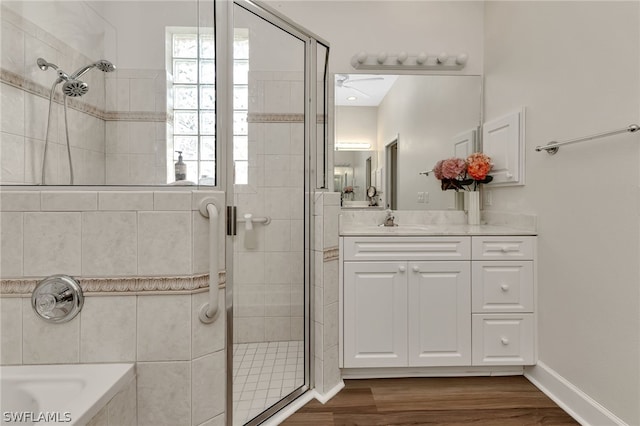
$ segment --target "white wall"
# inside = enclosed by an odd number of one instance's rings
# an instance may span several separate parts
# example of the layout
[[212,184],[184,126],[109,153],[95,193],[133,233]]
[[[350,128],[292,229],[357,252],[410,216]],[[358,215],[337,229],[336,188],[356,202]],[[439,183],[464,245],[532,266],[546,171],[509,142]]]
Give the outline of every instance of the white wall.
[[487,2],[485,12],[485,113],[487,121],[526,105],[526,187],[492,188],[493,204],[490,209],[537,213],[539,226],[538,300],[539,320],[539,360],[631,426],[640,424],[640,360],[639,229],[639,136],[626,134],[562,148],[556,156],[534,152],[535,146],[625,127],[640,120],[640,3],[636,2]]
[[482,73],[483,13],[483,3],[472,1],[423,1],[304,1],[268,1],[267,4],[330,43],[331,49],[330,70],[334,72],[352,72],[350,61],[353,55],[361,51],[376,53],[382,51],[397,53],[403,50],[413,54],[421,52],[436,53],[443,51],[454,53],[466,52],[469,56],[469,60],[462,74],[478,74]]

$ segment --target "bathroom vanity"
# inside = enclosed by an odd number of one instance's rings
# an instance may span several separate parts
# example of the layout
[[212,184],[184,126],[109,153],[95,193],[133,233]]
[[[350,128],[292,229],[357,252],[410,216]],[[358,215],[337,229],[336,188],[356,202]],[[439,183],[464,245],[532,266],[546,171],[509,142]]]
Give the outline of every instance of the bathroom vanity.
[[395,227],[381,227],[375,224],[341,224],[340,251],[340,326],[341,336],[340,367],[361,376],[373,377],[392,374],[429,372],[426,367],[453,367],[452,372],[492,371],[490,367],[533,365],[536,361],[535,344],[535,264],[536,242],[535,232],[502,226],[488,225],[471,226],[462,224],[406,224]]

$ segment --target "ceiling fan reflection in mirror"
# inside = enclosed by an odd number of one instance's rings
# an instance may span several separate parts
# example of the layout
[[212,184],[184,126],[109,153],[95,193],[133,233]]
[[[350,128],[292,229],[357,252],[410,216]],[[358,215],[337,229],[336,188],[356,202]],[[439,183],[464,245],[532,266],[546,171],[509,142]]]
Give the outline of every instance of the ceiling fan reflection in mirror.
[[398,76],[394,75],[362,74],[336,74],[335,79],[336,89],[335,93],[336,101],[336,105],[349,106],[378,106]]
[[361,90],[357,88],[359,82],[373,81],[377,81],[384,80],[384,78],[379,76],[373,77],[368,77],[355,79],[351,76],[346,74],[337,74],[336,81],[337,87],[342,88],[350,89],[366,97],[370,97],[370,95]]

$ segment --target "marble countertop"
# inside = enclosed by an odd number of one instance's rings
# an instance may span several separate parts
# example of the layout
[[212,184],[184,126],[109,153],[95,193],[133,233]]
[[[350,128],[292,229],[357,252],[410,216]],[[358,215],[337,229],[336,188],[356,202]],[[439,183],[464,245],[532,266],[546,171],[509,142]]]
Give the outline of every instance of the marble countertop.
[[480,225],[468,225],[466,214],[462,211],[393,211],[394,220],[399,226],[389,227],[380,226],[387,215],[387,211],[343,211],[340,216],[339,223],[339,235],[344,236],[472,236],[499,236],[512,235],[516,236],[531,235],[537,235],[536,216],[528,214],[486,211],[482,212]]
[[350,224],[347,226],[343,226],[340,232],[340,236],[449,236],[458,236],[463,235],[467,236],[516,235],[536,235],[536,233],[530,230],[516,228],[512,227],[495,225],[477,225],[455,224],[400,224],[399,226],[387,227],[377,225],[361,224]]

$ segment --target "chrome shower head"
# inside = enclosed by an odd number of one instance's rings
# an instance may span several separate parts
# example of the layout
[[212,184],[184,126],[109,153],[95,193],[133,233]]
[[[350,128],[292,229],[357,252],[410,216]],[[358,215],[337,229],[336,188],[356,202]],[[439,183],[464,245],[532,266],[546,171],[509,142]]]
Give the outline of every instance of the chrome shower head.
[[89,88],[86,83],[76,79],[69,79],[63,84],[62,89],[63,93],[67,96],[72,97],[78,97],[82,96],[88,92]]
[[42,58],[38,58],[37,60],[37,64],[39,68],[43,71],[47,71],[49,67],[53,68],[54,70],[58,70],[58,66],[54,64],[49,62]]
[[116,68],[114,64],[109,61],[103,59],[96,62],[95,65],[100,71],[107,72],[112,72],[116,70]]
[[109,61],[102,59],[92,64],[82,67],[75,72],[70,76],[70,79],[77,79],[83,75],[91,69],[95,67],[104,72],[111,72],[115,71],[116,67]]

